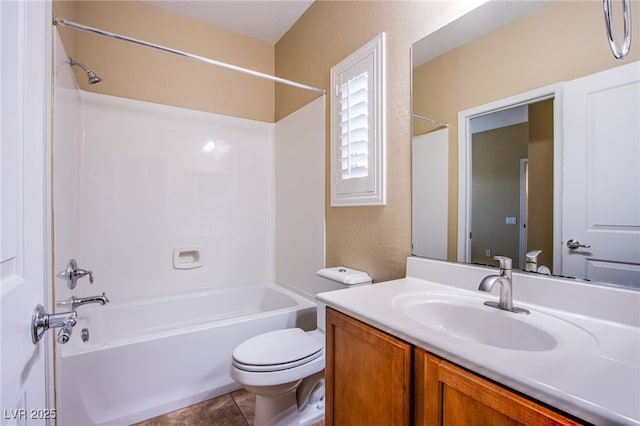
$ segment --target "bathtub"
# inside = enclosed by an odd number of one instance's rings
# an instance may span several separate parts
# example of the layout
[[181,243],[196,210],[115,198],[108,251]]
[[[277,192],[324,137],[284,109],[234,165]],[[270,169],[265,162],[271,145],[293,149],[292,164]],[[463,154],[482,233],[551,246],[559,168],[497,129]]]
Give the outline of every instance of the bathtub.
[[[229,376],[232,348],[248,338],[264,332],[283,328],[298,327],[308,330],[316,327],[316,303],[274,283],[263,283],[222,288],[204,292],[139,301],[123,302],[113,301],[105,306],[87,305],[78,308],[78,321],[70,341],[64,345],[58,345],[57,370],[57,388],[58,424],[62,426],[123,425],[144,420],[180,408],[218,396],[240,388]],[[82,329],[87,329],[89,338],[85,343],[82,338]]]

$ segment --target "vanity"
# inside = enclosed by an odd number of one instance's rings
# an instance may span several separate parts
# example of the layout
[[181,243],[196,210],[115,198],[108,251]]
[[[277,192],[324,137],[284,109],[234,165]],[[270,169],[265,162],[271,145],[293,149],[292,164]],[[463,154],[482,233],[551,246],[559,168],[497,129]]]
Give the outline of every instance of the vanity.
[[326,386],[326,424],[358,424],[420,425],[451,424],[561,424],[640,425],[640,293],[629,289],[593,285],[585,282],[518,272],[513,273],[513,304],[529,310],[529,315],[500,310],[484,305],[484,300],[498,301],[497,288],[491,293],[477,291],[484,276],[496,274],[496,269],[423,258],[409,257],[406,278],[342,291],[317,294],[317,298],[327,305]]

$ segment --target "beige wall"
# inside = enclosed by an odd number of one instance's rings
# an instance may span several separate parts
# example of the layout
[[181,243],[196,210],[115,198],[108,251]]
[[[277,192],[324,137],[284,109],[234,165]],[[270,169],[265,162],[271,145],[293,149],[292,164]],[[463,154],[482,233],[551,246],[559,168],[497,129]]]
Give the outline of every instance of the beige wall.
[[[375,281],[404,277],[405,261],[411,250],[411,239],[410,100],[410,45],[471,7],[470,3],[439,2],[369,1],[327,1],[317,0],[276,46],[276,71],[279,76],[329,89],[331,68],[381,32],[387,33],[387,94],[386,110],[387,118],[387,205],[383,207],[330,207],[329,163],[325,163],[326,179],[326,266],[343,265],[367,271]],[[285,116],[310,100],[315,96],[278,85],[276,89],[276,119]],[[327,114],[326,129],[326,158],[330,158],[329,153],[330,122]]]
[[[65,1],[53,0],[53,16],[59,17],[76,22],[78,21],[78,1]],[[73,58],[77,57],[77,46],[78,32],[66,31],[64,33],[63,43],[67,54]],[[77,78],[81,76],[81,70],[77,70]]]
[[[147,48],[58,26],[61,33],[65,48],[74,59],[85,64],[104,80],[98,84],[89,86],[81,70],[75,69],[77,78],[82,89],[99,93],[268,122],[274,122],[275,84],[269,81]],[[55,1],[54,13],[60,17],[94,27],[269,74],[274,74],[274,46],[264,42],[191,19],[140,2],[111,0],[107,1]]]
[[[455,260],[457,255],[457,137],[457,112],[561,81],[570,80],[640,59],[640,49],[635,48],[624,62],[616,60],[611,54],[605,34],[601,1],[566,1],[560,0],[543,7],[527,16],[441,56],[414,70],[414,113],[438,119],[449,123],[450,158],[449,199],[449,230],[448,259]],[[634,27],[640,27],[640,2],[633,1],[631,13]]]

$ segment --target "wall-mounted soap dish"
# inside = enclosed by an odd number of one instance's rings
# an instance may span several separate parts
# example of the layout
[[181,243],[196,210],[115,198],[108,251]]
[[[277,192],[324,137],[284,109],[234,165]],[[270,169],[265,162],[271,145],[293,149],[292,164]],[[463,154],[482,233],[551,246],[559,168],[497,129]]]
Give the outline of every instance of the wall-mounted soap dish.
[[173,265],[174,269],[192,269],[197,268],[202,266],[201,257],[202,249],[197,247],[185,247],[183,248],[178,248],[173,250]]

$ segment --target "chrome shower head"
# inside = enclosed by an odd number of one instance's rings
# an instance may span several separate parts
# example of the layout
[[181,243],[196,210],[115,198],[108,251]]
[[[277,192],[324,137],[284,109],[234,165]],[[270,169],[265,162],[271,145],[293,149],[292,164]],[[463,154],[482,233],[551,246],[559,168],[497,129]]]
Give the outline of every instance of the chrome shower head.
[[89,84],[95,84],[100,82],[101,78],[99,77],[92,71],[83,64],[75,61],[70,57],[68,63],[72,66],[77,66],[84,70],[87,74]]
[[89,70],[88,72],[87,70],[88,82],[90,84],[95,84],[100,82],[101,80],[101,78],[96,75],[93,71]]

